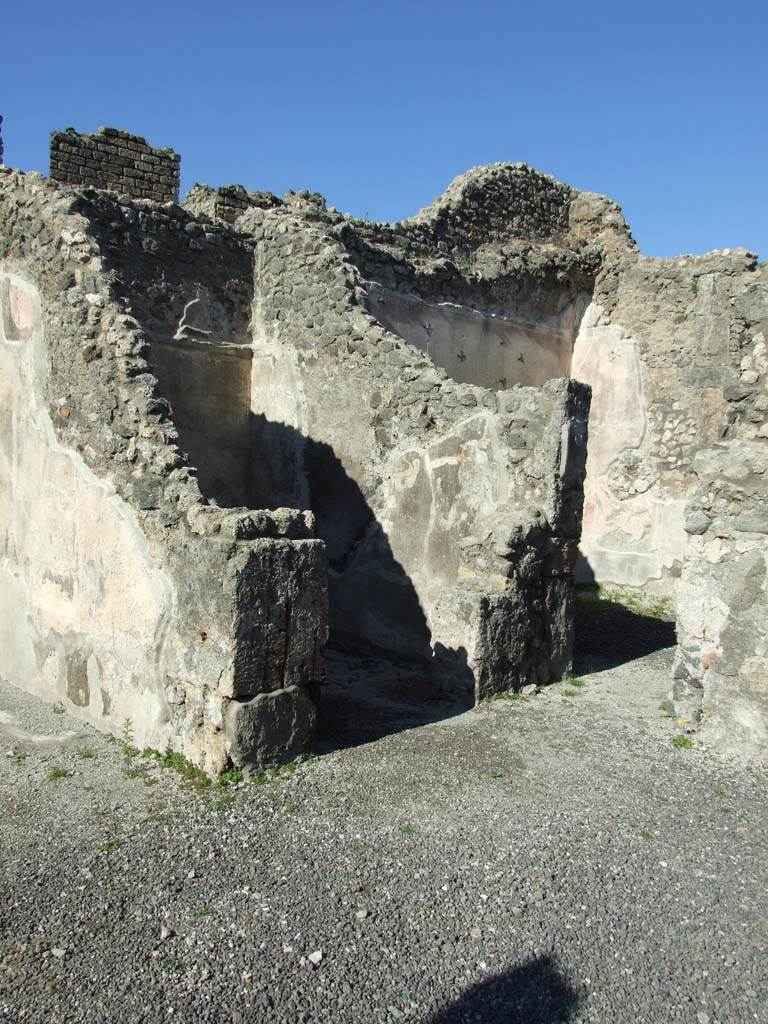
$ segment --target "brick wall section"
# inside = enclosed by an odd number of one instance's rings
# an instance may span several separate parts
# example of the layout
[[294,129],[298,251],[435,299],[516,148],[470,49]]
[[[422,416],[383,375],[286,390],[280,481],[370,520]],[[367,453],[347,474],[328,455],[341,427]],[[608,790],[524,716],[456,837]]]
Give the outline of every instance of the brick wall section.
[[178,200],[179,186],[180,156],[170,149],[157,149],[148,145],[145,139],[114,128],[102,127],[96,135],[81,134],[71,129],[61,132],[52,132],[50,150],[50,177],[65,184],[87,185],[110,190],[137,198],[164,202]]

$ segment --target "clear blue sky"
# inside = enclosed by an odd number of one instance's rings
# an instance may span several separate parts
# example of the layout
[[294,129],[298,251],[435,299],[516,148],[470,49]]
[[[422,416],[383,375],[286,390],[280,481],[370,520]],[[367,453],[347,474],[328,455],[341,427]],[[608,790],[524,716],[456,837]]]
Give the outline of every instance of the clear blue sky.
[[521,159],[577,187],[606,193],[619,202],[644,253],[668,255],[742,244],[768,256],[768,103],[768,3],[762,2],[579,2],[387,0],[201,3],[197,0],[120,4],[107,0],[30,0],[5,6],[1,19],[0,97],[6,164],[47,171],[48,132],[71,125],[86,132],[106,123],[142,134],[153,144],[172,146],[182,154],[182,190],[196,181],[269,189],[312,188],[342,210],[383,220],[409,216],[439,193],[454,175],[477,163]]

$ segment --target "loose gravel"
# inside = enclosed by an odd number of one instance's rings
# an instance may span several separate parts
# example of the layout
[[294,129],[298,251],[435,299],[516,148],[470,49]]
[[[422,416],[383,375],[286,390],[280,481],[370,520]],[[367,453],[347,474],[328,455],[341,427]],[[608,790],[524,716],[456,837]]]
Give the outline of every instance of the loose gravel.
[[[658,710],[666,695],[670,658],[660,626],[649,625],[625,645],[597,623],[604,642],[602,659],[581,654],[582,678],[552,686],[531,699],[501,699],[465,713],[426,696],[419,707],[409,698],[403,669],[349,658],[333,658],[320,756],[265,781],[203,788],[8,685],[0,687],[0,804],[3,822],[0,867],[0,1020],[10,1022],[198,1022],[316,1024],[465,1024],[553,1024],[557,1022],[729,1024],[768,1020],[765,768],[726,760],[695,744],[690,750],[672,745],[681,727]],[[355,729],[373,721],[377,738],[355,745]],[[389,693],[399,715],[374,715]]]

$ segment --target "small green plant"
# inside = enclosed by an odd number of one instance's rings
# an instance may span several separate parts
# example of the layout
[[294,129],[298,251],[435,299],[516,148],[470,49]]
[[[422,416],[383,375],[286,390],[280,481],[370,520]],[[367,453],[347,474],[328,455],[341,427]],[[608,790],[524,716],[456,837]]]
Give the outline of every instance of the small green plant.
[[577,689],[582,689],[586,686],[586,682],[582,678],[578,677],[570,677],[565,680],[570,687]]
[[97,757],[93,749],[87,746],[83,746],[77,749],[77,755],[83,759],[91,759]]
[[64,706],[59,702],[53,704],[51,709],[54,714],[60,715],[65,713]]
[[133,728],[131,718],[126,718],[123,724],[121,733],[123,752],[124,756],[129,760],[138,755],[139,751],[134,744]]
[[562,692],[563,696],[568,698],[577,696],[580,692],[578,690],[570,688],[571,687],[566,687]]
[[234,766],[220,774],[218,779],[219,785],[224,787],[241,783],[244,777],[243,768]]
[[415,834],[415,828],[409,824],[405,824],[407,825],[401,826],[400,830],[403,834],[410,835]]
[[693,747],[693,743],[691,739],[685,736],[679,735],[675,735],[672,739],[672,745],[677,748],[684,749],[689,749]]
[[27,750],[15,750],[14,748],[13,755],[13,760],[15,764],[20,765],[24,762],[29,755]]
[[179,973],[185,970],[184,963],[178,958],[171,956],[166,956],[159,959],[159,962],[164,969],[174,973]]
[[59,766],[53,766],[47,770],[46,776],[47,780],[54,781],[69,777],[70,773],[68,770]]
[[213,915],[213,910],[207,906],[202,906],[197,912],[197,917],[204,918],[209,917]]
[[698,296],[699,292],[699,286],[698,281],[694,280],[692,284],[692,291],[694,295],[694,296]]
[[224,789],[220,792],[216,806],[216,811],[223,812],[233,805],[235,799],[233,794],[228,789]]
[[639,834],[640,838],[646,841],[650,841],[652,838],[651,833],[646,830],[640,830]]
[[505,777],[502,772],[496,770],[492,770],[487,773],[487,777],[491,779],[501,779]]
[[115,852],[120,849],[120,842],[116,840],[111,840],[102,844],[99,848],[100,852],[106,853],[108,855]]
[[142,757],[154,759],[162,768],[174,771],[186,782],[195,788],[200,790],[210,788],[213,780],[203,770],[199,768],[181,754],[169,751],[164,753],[146,747],[142,752]]

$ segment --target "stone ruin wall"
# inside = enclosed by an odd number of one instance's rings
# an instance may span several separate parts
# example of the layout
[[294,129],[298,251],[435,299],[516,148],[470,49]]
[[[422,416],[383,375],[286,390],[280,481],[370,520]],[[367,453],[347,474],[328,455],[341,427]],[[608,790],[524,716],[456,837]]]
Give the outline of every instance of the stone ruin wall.
[[159,202],[173,202],[179,198],[180,157],[170,149],[160,149],[149,146],[144,138],[114,128],[104,127],[96,135],[81,134],[70,128],[62,132],[52,132],[50,142],[50,175],[52,179],[67,184],[95,186],[138,198],[149,199]]
[[[388,226],[342,219],[335,229],[359,278],[363,308],[444,366],[448,363],[428,333],[445,336],[458,319],[482,318],[478,349],[506,343],[519,356],[530,352],[524,346],[536,330],[570,329],[573,355],[569,373],[591,385],[593,394],[579,579],[667,596],[677,608],[679,642],[672,699],[676,714],[719,748],[747,755],[765,756],[768,710],[763,633],[765,598],[759,504],[765,488],[761,453],[768,435],[764,345],[766,308],[765,267],[744,250],[723,250],[695,257],[652,259],[639,255],[617,207],[604,198],[549,184],[551,178],[507,169],[478,169],[463,176],[437,201],[411,221]],[[454,356],[450,376],[485,374],[482,383],[503,392],[507,379],[491,380],[495,368],[456,362],[456,337],[446,347]],[[382,308],[394,298],[409,314],[398,318]],[[510,203],[510,176],[519,190]]]
[[[591,385],[590,446],[579,572],[581,579],[654,591],[677,600],[679,641],[673,695],[675,710],[721,748],[766,753],[764,534],[759,513],[764,492],[766,269],[742,249],[660,261],[639,256],[618,207],[603,197],[578,192],[520,165],[494,165],[468,172],[420,215],[395,225],[370,224],[337,214],[308,192],[286,196],[194,186],[182,208],[123,203],[79,225],[110,272],[109,289],[138,339],[139,381],[178,461],[170,475],[186,481],[197,530],[214,534],[256,529],[242,506],[275,505],[278,494],[299,511],[256,516],[267,533],[311,529],[298,512],[314,508],[330,557],[333,632],[387,649],[388,637],[435,658],[436,649],[479,679],[500,634],[481,624],[504,620],[539,629],[556,579],[572,555],[574,533],[560,530],[554,509],[564,476],[550,426],[564,417],[573,438],[582,430],[583,393],[539,387],[554,368],[534,356],[557,345],[556,369],[566,371],[568,346],[572,346],[571,374]],[[166,495],[139,464],[121,485],[129,502],[140,507],[142,532],[158,511],[143,493]],[[357,514],[358,537],[339,536],[337,508],[316,484],[330,469]],[[490,522],[504,505],[506,487],[519,522],[507,537],[466,535],[467,521]],[[215,446],[227,455],[208,473],[197,405],[207,400],[221,429]],[[3,291],[6,343],[14,344],[14,295],[37,276],[13,278],[13,260]],[[358,596],[372,582],[405,610],[411,632],[384,601],[366,616]],[[186,467],[147,356],[162,383],[198,472]],[[538,595],[522,615],[487,612],[512,591]],[[516,648],[521,681],[546,672],[548,653],[539,658]],[[567,601],[544,627],[559,634],[550,651],[568,649]],[[92,325],[82,345],[100,364],[106,349]],[[479,498],[451,517],[450,486]],[[38,202],[46,187],[27,175],[28,208]],[[540,582],[533,587],[508,582],[525,565]],[[172,734],[195,735],[176,710]],[[430,541],[414,553],[412,521]],[[219,742],[218,761],[228,758],[232,738]],[[111,231],[123,219],[127,234],[118,241]],[[187,267],[176,274],[179,239]],[[234,388],[240,397],[232,410],[224,399]],[[487,670],[502,679],[509,664]],[[91,205],[108,201],[90,191]],[[133,432],[146,429],[140,413]]]
[[758,263],[747,253],[733,255],[734,270],[719,280],[727,289],[724,300],[715,310],[729,327],[732,349],[732,371],[727,390],[726,426],[720,437],[700,447],[692,459],[696,483],[685,508],[685,527],[689,538],[678,592],[677,611],[678,645],[673,673],[673,708],[710,744],[735,755],[768,757],[768,671],[766,562],[768,554],[768,265]]
[[[11,682],[62,704],[76,716],[117,732],[128,721],[136,744],[177,750],[212,772],[231,762],[269,762],[307,751],[316,711],[308,692],[323,676],[322,651],[327,633],[327,602],[323,545],[314,538],[311,517],[294,510],[221,509],[206,502],[179,446],[169,408],[150,369],[148,337],[125,300],[125,274],[115,269],[114,255],[100,244],[121,209],[131,223],[146,209],[98,193],[56,188],[38,176],[2,170],[0,302],[2,306],[2,422],[0,449],[2,675]],[[190,217],[177,207],[178,246],[192,262],[204,240],[183,230]],[[150,232],[137,246],[144,253],[154,244]],[[214,251],[222,238],[219,231],[206,248]]]
[[338,229],[344,222],[308,196],[278,209],[254,209],[239,224],[256,240],[256,286],[254,300],[253,410],[257,411],[254,450],[260,454],[255,485],[274,500],[311,507],[328,551],[332,639],[343,646],[432,661],[435,675],[463,679],[476,697],[560,676],[569,666],[572,641],[572,568],[580,521],[588,394],[585,389],[560,381],[546,387],[500,392],[457,382],[412,345],[387,330],[367,309],[366,286]]
[[[271,242],[168,203],[161,206],[95,190],[56,186],[39,176],[2,172],[0,296],[5,420],[0,431],[3,604],[2,675],[104,729],[129,725],[136,744],[178,750],[213,772],[233,763],[268,763],[304,752],[311,741],[328,615],[325,544],[314,538],[313,501],[292,496],[287,509],[258,489],[274,470],[275,437],[264,447],[263,377],[244,369],[263,355],[259,344],[286,315],[277,280],[266,290],[260,259],[270,255]],[[486,522],[497,530],[470,537],[449,522],[434,531],[435,548],[465,541],[459,565],[450,565],[457,604],[434,618],[434,644],[421,652],[458,686],[475,683],[479,695],[558,674],[569,667],[571,639],[571,570],[580,510],[588,393],[570,383],[518,393],[508,401],[482,389],[451,384],[422,354],[385,332],[360,306],[340,249],[311,230],[312,210],[275,224],[278,236],[296,229],[293,245],[318,259],[294,269],[313,288],[318,370],[306,376],[333,387],[354,370],[371,418],[377,384],[364,376],[389,367],[384,392],[410,473],[421,458],[431,476],[474,488],[490,458],[495,474],[485,486]],[[188,464],[189,431],[218,422],[230,382],[240,389],[250,380],[243,451],[249,456],[240,493]],[[357,464],[337,402],[318,382],[316,418],[300,445],[286,422],[274,421],[280,445],[288,436],[308,466],[322,446],[323,422],[333,423],[348,484],[380,511],[386,506],[387,489],[366,490],[382,453],[380,438]],[[402,592],[408,573],[396,565],[375,525],[359,547],[365,557],[346,578],[369,575],[368,586]],[[506,432],[529,425],[536,454],[510,450]],[[408,535],[408,508],[389,481],[392,515],[401,515],[400,542]],[[213,367],[223,388],[185,387],[191,378],[207,379]],[[375,627],[376,638],[389,653],[401,642]],[[174,402],[184,411],[175,424],[167,397],[176,387]],[[292,485],[301,492],[313,478],[301,470]],[[412,389],[398,401],[398,381],[411,377]],[[291,331],[309,311],[297,300]],[[505,507],[511,493],[519,500],[512,515]],[[279,256],[293,273],[288,249]]]
[[768,677],[765,646],[765,524],[760,510],[766,499],[765,459],[768,446],[765,339],[768,334],[768,292],[765,266],[743,248],[669,259],[651,259],[628,253],[608,262],[596,281],[594,300],[583,321],[574,352],[573,376],[591,383],[593,390],[580,577],[669,596],[676,611],[678,641],[670,704],[676,716],[717,748],[743,757],[768,755]]

